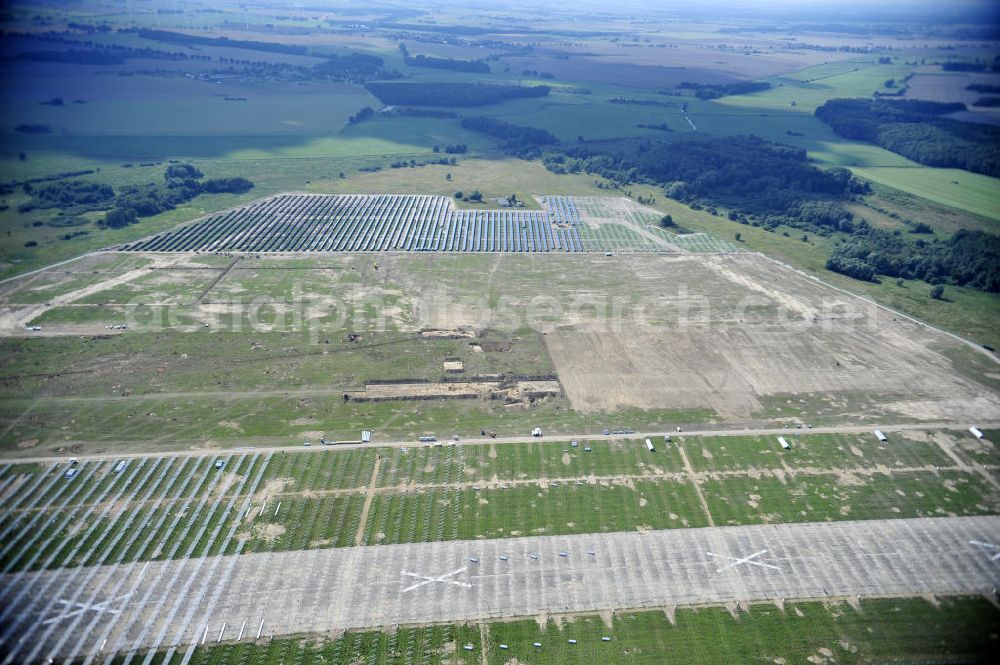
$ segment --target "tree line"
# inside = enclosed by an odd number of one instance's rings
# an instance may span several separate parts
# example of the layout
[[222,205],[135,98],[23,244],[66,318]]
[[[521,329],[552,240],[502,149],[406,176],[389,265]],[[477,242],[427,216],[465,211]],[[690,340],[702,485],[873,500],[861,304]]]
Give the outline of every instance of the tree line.
[[137,29],[133,31],[141,38],[155,41],[200,46],[228,47],[276,53],[299,55],[308,55],[308,50],[305,46],[281,43],[250,40],[236,40],[223,37],[208,37],[155,29]]
[[767,90],[770,88],[770,83],[763,81],[744,81],[727,84],[706,84],[691,82],[682,82],[675,87],[679,89],[693,90],[697,98],[704,100],[714,99],[725,96],[745,94]]
[[869,281],[876,281],[878,275],[908,279],[919,279],[935,285],[952,284],[994,293],[1000,292],[1000,236],[980,231],[960,230],[947,240],[911,239],[900,233],[871,228],[866,225],[859,232],[839,243],[827,263],[827,268],[854,278]]
[[332,55],[326,56],[326,60],[312,67],[313,73],[340,80],[360,82],[374,78],[389,78],[398,77],[397,73],[389,73],[384,70],[384,61],[376,56],[359,53],[352,53],[344,56]]
[[461,123],[463,128],[482,133],[500,140],[500,147],[507,152],[516,156],[527,159],[535,158],[541,155],[541,151],[545,146],[558,144],[559,140],[547,130],[518,125],[490,117],[465,117]]
[[22,185],[23,191],[31,196],[31,200],[18,208],[19,212],[28,212],[32,210],[58,208],[61,215],[70,222],[53,224],[59,226],[75,225],[74,220],[84,213],[104,210],[108,211],[98,224],[110,228],[119,228],[134,223],[140,218],[154,215],[187,202],[203,193],[245,193],[255,186],[250,180],[240,177],[206,179],[200,170],[189,164],[172,164],[164,171],[164,182],[122,186],[117,192],[110,184],[80,180],[72,180],[36,187],[27,182]]
[[843,204],[857,195],[867,193],[870,187],[843,168],[820,169],[809,163],[805,150],[769,142],[753,136],[681,141],[666,144],[643,141],[622,144],[615,150],[591,144],[547,152],[542,159],[548,169],[557,173],[584,172],[600,175],[618,187],[638,182],[661,185],[666,196],[719,215],[716,206],[728,208],[728,219],[774,231],[779,225],[842,238],[827,261],[826,268],[858,279],[874,281],[878,275],[923,280],[935,285],[954,284],[992,292],[1000,292],[1000,236],[982,232],[960,231],[946,241],[927,236],[932,230],[927,224],[912,224],[909,232],[878,230],[849,212]]
[[123,64],[127,59],[151,59],[181,61],[210,61],[212,56],[202,55],[191,55],[180,52],[171,52],[146,48],[137,48],[112,45],[108,45],[99,49],[77,49],[34,51],[21,52],[14,56],[13,60],[29,62],[48,62],[74,64],[107,66]]
[[966,109],[964,104],[909,100],[833,99],[816,109],[815,115],[827,124],[840,136],[851,139],[868,141],[924,165],[948,168],[958,168],[1000,178],[1000,127],[986,124],[962,122],[942,116]]
[[[741,215],[766,216],[799,216],[802,202],[846,196],[865,187],[845,169],[822,170],[810,164],[804,150],[771,142],[752,136],[736,136],[723,138],[687,140],[669,143],[646,141],[623,143],[616,150],[598,146],[574,146],[558,152],[549,152],[543,156],[543,163],[554,172],[586,172],[600,175],[619,185],[641,182],[661,185],[669,197],[686,202],[724,205],[739,211]],[[844,214],[835,212],[824,211],[823,218]]]

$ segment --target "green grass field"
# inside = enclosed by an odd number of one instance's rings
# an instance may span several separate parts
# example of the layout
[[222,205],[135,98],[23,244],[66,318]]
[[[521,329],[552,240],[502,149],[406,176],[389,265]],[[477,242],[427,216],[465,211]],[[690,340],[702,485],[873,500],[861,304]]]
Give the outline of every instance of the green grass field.
[[[251,665],[276,665],[280,663],[346,665],[363,662],[380,665],[513,664],[549,665],[687,662],[708,665],[742,662],[777,662],[797,665],[821,662],[981,662],[981,656],[997,648],[998,610],[981,598],[942,598],[938,608],[921,599],[872,599],[862,601],[857,610],[843,603],[787,602],[782,609],[770,604],[752,605],[736,618],[720,607],[677,610],[672,622],[662,610],[615,614],[608,624],[592,614],[539,623],[533,620],[490,622],[481,629],[472,625],[404,627],[392,632],[349,632],[342,636],[316,640],[301,638],[272,639],[263,644],[246,643],[202,646],[195,650],[192,664],[205,665],[239,662]],[[160,654],[152,663],[167,665]]]
[[922,197],[941,204],[965,210],[1000,223],[1000,180],[986,176],[955,169],[940,169],[925,167],[899,167],[871,165],[851,169],[857,174],[866,179]]

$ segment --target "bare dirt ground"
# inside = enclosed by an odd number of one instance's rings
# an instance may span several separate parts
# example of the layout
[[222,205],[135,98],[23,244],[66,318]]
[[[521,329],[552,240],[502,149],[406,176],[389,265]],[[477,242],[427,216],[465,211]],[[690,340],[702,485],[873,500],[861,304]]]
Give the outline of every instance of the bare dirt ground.
[[502,387],[499,382],[484,382],[405,383],[393,384],[368,384],[363,392],[351,393],[355,399],[379,400],[480,397],[507,397],[513,399],[522,399],[528,396],[536,396],[560,393],[560,387],[558,381],[541,381],[519,382],[510,387]]
[[947,354],[961,345],[924,327],[907,322],[778,266],[756,255],[726,256],[713,256],[661,262],[659,274],[665,284],[683,284],[690,307],[684,319],[675,308],[672,324],[661,327],[638,322],[606,330],[582,330],[574,326],[558,327],[544,337],[572,407],[585,412],[613,411],[628,407],[681,409],[710,406],[723,418],[746,418],[762,410],[769,398],[785,395],[808,395],[812,399],[864,401],[878,395],[883,414],[916,419],[1000,417],[1000,397],[981,384],[957,371]]
[[[317,339],[349,330],[363,335],[375,324],[428,336],[473,338],[486,328],[511,337],[526,326],[543,333],[548,355],[543,374],[554,368],[574,409],[583,413],[612,412],[628,409],[713,411],[720,422],[766,421],[776,418],[824,418],[820,423],[926,421],[974,422],[1000,419],[1000,396],[990,383],[1000,372],[996,361],[955,338],[898,315],[755,254],[711,255],[672,253],[668,255],[558,255],[385,254],[376,272],[369,259],[350,255],[321,257],[325,271],[335,267],[339,282],[310,279],[309,261],[300,257],[270,256],[256,261],[282,267],[282,278],[250,279],[241,288],[256,289],[263,298],[286,298],[290,283],[300,284],[304,322],[320,322],[324,300],[335,296],[356,312],[338,328],[317,330]],[[158,272],[155,281],[138,279],[149,269],[134,269],[56,297],[53,304],[81,306],[104,289],[138,289],[144,299],[162,291],[177,309],[197,321],[224,307],[226,294],[242,276],[231,272],[208,296],[222,301],[194,303],[209,280],[163,282],[172,273],[189,273],[199,264],[206,274],[223,268],[223,257],[210,268],[185,255],[149,255]],[[498,387],[470,382],[371,386],[358,396],[373,399],[417,399],[467,395],[490,396]],[[6,318],[7,333],[24,335],[24,313]],[[366,302],[382,303],[374,321],[361,316]],[[549,392],[546,386],[519,386],[514,389],[524,394]],[[276,303],[276,309],[298,306],[298,301]],[[503,278],[471,279],[496,273]],[[289,261],[302,262],[295,274]],[[48,305],[8,305],[42,309]],[[79,332],[73,323],[65,330]]]

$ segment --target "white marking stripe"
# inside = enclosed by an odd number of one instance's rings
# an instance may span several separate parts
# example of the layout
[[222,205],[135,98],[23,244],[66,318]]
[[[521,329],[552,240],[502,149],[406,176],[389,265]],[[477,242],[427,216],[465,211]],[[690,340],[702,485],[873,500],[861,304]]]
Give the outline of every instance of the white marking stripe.
[[[754,553],[746,557],[739,558],[726,555],[723,557],[732,560],[729,565],[717,569],[717,572],[721,572],[726,569],[730,568],[734,568],[745,563],[748,564],[780,570],[780,567],[773,565],[752,560],[761,555],[767,553],[768,550],[764,549]],[[710,552],[706,552],[707,555],[716,558],[721,556]]]
[[409,592],[425,585],[437,582],[459,586],[467,588],[472,588],[471,584],[448,579],[453,576],[466,571],[467,567],[464,567],[437,577],[429,577],[406,571],[402,571],[403,575],[423,580],[406,588],[402,589],[402,593]]

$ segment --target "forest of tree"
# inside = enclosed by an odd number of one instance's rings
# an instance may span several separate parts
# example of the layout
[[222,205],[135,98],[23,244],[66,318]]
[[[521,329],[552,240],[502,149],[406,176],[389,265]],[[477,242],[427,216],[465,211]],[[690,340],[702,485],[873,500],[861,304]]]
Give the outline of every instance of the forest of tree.
[[28,184],[24,184],[24,191],[33,197],[30,203],[20,206],[19,211],[27,212],[33,209],[46,209],[50,208],[92,210],[107,207],[114,199],[115,193],[111,186],[105,184],[76,180],[33,188]]
[[140,38],[161,42],[174,43],[197,46],[229,47],[275,53],[302,55],[308,54],[308,50],[305,46],[290,44],[249,40],[235,40],[224,37],[208,37],[168,31],[151,29],[136,29],[136,33]]
[[601,175],[619,187],[640,181],[663,186],[666,196],[717,214],[715,206],[729,208],[729,219],[774,231],[779,225],[842,238],[827,262],[827,268],[857,279],[873,281],[880,275],[925,280],[932,284],[956,284],[993,292],[1000,291],[1000,236],[986,233],[961,231],[946,241],[923,237],[933,230],[926,225],[912,224],[909,234],[876,229],[849,212],[842,204],[857,194],[865,194],[870,188],[844,168],[820,169],[810,164],[804,150],[770,142],[750,135],[725,138],[683,141],[666,144],[643,142],[615,150],[593,145],[571,147],[545,153],[543,163],[555,173],[584,172]]
[[476,73],[490,73],[490,67],[486,62],[478,60],[468,60],[445,58],[440,58],[422,55],[418,55],[413,57],[405,57],[405,64],[410,66]]
[[428,109],[401,107],[395,107],[390,110],[385,110],[381,112],[384,115],[392,117],[413,117],[430,118],[455,119],[460,116],[455,112],[435,109]]
[[467,107],[487,105],[501,102],[508,99],[546,96],[551,89],[547,86],[520,86],[514,85],[437,82],[417,83],[388,83],[374,82],[366,85],[367,89],[384,103],[394,105]]
[[612,150],[599,146],[575,146],[559,152],[549,152],[542,158],[545,165],[554,172],[586,172],[600,175],[615,183],[646,182],[663,186],[668,196],[685,202],[724,205],[738,211],[743,215],[752,215],[767,223],[769,217],[778,217],[774,224],[805,216],[809,221],[804,223],[835,227],[848,216],[836,202],[821,200],[842,197],[865,188],[845,169],[822,170],[810,164],[804,150],[770,142],[750,135],[724,138],[680,141],[668,144],[646,142],[631,148]]
[[766,90],[770,88],[770,83],[762,81],[743,81],[729,84],[707,84],[687,82],[682,82],[676,86],[680,89],[687,89],[695,91],[695,96],[704,100],[714,99],[725,96],[744,94]]
[[35,187],[26,182],[22,186],[24,192],[31,195],[31,201],[18,207],[20,212],[27,212],[34,209],[58,208],[63,219],[49,225],[56,226],[72,226],[83,213],[111,209],[99,224],[113,228],[133,223],[139,218],[157,214],[187,202],[203,193],[245,193],[255,186],[250,180],[241,177],[204,179],[202,171],[190,164],[171,164],[165,170],[163,183],[123,186],[116,192],[109,184],[79,180],[71,180]]
[[545,146],[557,144],[559,140],[547,130],[517,125],[490,117],[466,117],[461,122],[463,128],[482,133],[500,139],[500,147],[510,154],[527,159],[538,157]]
[[858,279],[874,281],[878,275],[923,280],[933,284],[953,284],[995,293],[1000,291],[1000,236],[980,231],[961,230],[947,240],[926,240],[922,238],[913,239],[903,234],[866,227],[857,229],[855,234],[839,243],[827,263],[827,268]]
[[343,56],[329,55],[324,62],[316,65],[312,68],[313,72],[327,77],[354,82],[361,82],[374,78],[381,78],[386,74],[383,68],[385,63],[380,57],[359,53],[353,53]]
[[1000,127],[988,124],[960,122],[943,115],[966,109],[963,104],[910,100],[835,99],[827,102],[816,110],[816,116],[829,125],[840,137],[868,141],[924,165],[949,168],[958,168],[995,177],[1000,176]]

